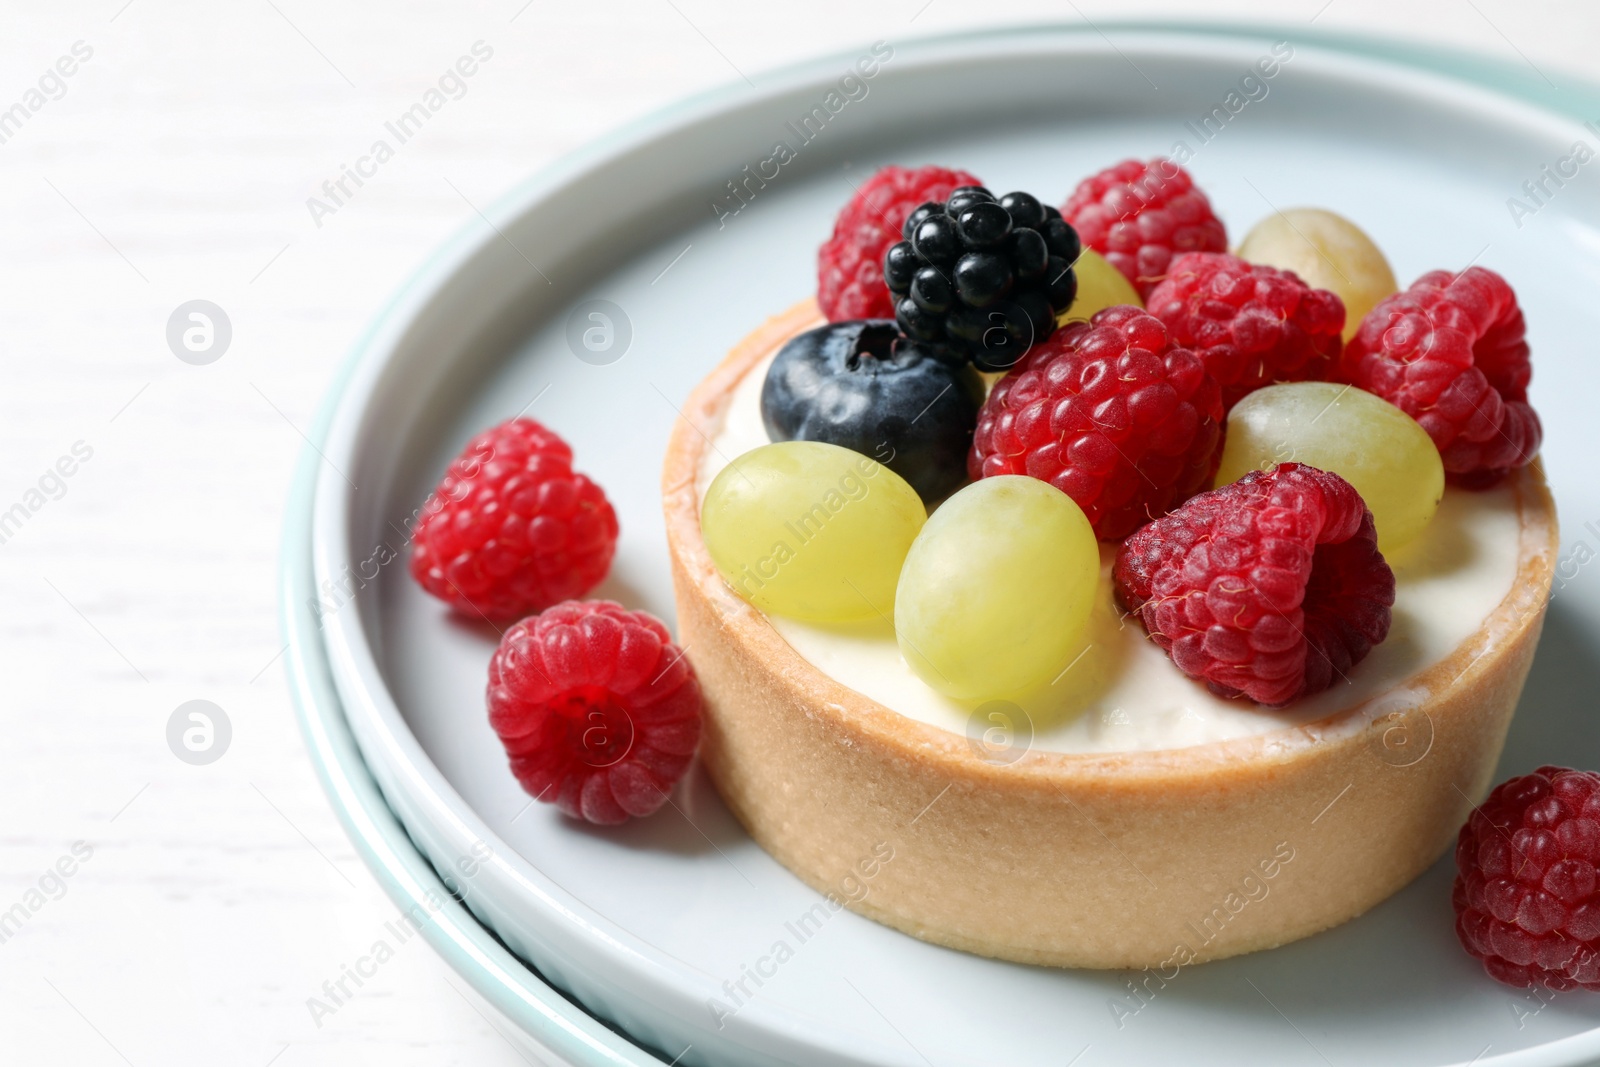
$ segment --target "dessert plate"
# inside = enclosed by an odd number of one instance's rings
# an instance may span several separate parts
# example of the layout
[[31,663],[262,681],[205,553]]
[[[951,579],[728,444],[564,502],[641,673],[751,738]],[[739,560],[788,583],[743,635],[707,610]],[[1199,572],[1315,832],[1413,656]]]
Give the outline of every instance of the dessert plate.
[[[832,906],[748,840],[702,775],[693,773],[658,816],[614,830],[580,826],[522,795],[483,716],[483,687],[496,630],[451,615],[412,584],[404,568],[408,524],[448,460],[476,430],[525,411],[562,433],[617,507],[624,532],[611,578],[595,593],[672,618],[672,600],[657,484],[663,447],[687,391],[751,328],[812,290],[815,248],[853,187],[881,163],[946,163],[1059,202],[1078,178],[1124,156],[1179,152],[1236,236],[1276,207],[1313,204],[1351,215],[1380,242],[1405,282],[1429,268],[1483,262],[1517,284],[1537,362],[1533,396],[1546,421],[1545,466],[1571,532],[1542,647],[1501,767],[1508,774],[1550,761],[1600,767],[1600,742],[1586,708],[1600,680],[1600,603],[1582,566],[1600,529],[1600,490],[1585,468],[1600,451],[1600,429],[1586,411],[1600,269],[1600,188],[1580,172],[1517,214],[1507,204],[1595,135],[1577,117],[1600,114],[1594,90],[1550,91],[1535,73],[1430,57],[1409,63],[1300,32],[1279,32],[1105,28],[1093,32],[1046,28],[871,46],[691,101],[555,167],[496,207],[436,257],[381,316],[333,397],[310,485],[307,527],[291,527],[291,545],[310,543],[310,573],[291,578],[295,669],[325,669],[337,696],[305,688],[313,723],[343,712],[369,772],[414,843],[474,915],[553,986],[679,1063],[840,1065],[1335,1062],[1575,1064],[1600,1056],[1600,997],[1523,994],[1492,983],[1454,942],[1447,859],[1358,921],[1284,948],[1164,976],[1049,970],[992,961],[924,944]],[[507,1004],[536,995],[529,977],[451,955],[471,983]],[[463,921],[452,905],[436,912],[452,931]],[[1119,863],[1113,843],[1088,863]],[[1317,847],[1310,814],[1301,848]]]

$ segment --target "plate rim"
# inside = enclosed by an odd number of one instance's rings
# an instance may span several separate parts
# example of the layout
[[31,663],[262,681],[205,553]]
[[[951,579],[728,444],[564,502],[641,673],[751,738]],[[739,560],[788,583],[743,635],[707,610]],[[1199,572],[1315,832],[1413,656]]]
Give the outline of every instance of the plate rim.
[[[322,632],[308,607],[307,592],[314,594],[312,522],[324,444],[350,388],[363,371],[381,370],[380,341],[406,321],[398,311],[421,300],[469,254],[488,239],[480,220],[470,220],[420,264],[371,319],[334,374],[297,465],[286,514],[280,562],[280,619],[291,691],[313,765],[347,833],[392,900],[404,907],[427,902],[429,894],[444,902],[425,929],[430,942],[461,976],[528,1034],[555,1042],[558,1054],[597,1057],[573,1061],[584,1064],[660,1063],[543,979],[501,943],[446,886],[379,790],[366,756],[355,740],[334,684]],[[923,34],[896,42],[909,48],[937,48],[981,42],[990,47],[1039,33],[1085,39],[1110,33],[1255,41],[1280,36],[1327,51],[1458,81],[1564,119],[1582,122],[1600,102],[1600,88],[1562,71],[1566,91],[1524,73],[1517,64],[1444,47],[1413,45],[1355,33],[1288,28],[1275,22],[1128,20],[1078,26],[1056,22],[1021,24],[982,31]],[[595,162],[697,116],[740,101],[750,87],[734,82],[690,95],[627,123],[542,167],[494,201],[485,213],[491,218],[535,201],[540,192],[555,187]],[[1576,1063],[1600,1050],[1600,1027],[1561,1040],[1475,1062],[1525,1067]],[[843,51],[791,64],[753,77],[756,88],[769,90],[834,68],[854,55]]]
[[[321,460],[317,449],[325,437],[333,405],[323,405],[299,454],[285,516],[279,561],[279,612],[285,674],[296,719],[319,783],[353,847],[392,903],[412,915],[427,915],[419,930],[442,959],[497,1011],[546,1050],[582,1067],[660,1067],[664,1060],[575,1003],[508,948],[453,893],[409,834],[383,795],[351,731],[318,638],[317,621],[308,604],[316,599],[309,538],[312,489]],[[329,395],[330,400],[347,384],[355,365],[349,359],[336,373]]]

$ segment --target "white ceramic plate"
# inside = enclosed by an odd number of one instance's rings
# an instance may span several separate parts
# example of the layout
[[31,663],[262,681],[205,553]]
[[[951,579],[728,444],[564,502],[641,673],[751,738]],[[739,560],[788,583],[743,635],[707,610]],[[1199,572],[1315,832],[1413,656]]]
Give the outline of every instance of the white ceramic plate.
[[[413,586],[399,561],[404,523],[472,432],[525,410],[564,434],[618,508],[624,534],[614,573],[597,594],[673,615],[657,484],[661,453],[679,401],[739,337],[813,288],[814,251],[855,184],[884,162],[964,166],[998,189],[1025,188],[1058,202],[1080,177],[1116,159],[1197,147],[1189,165],[1236,237],[1275,206],[1320,204],[1356,217],[1384,246],[1403,281],[1434,267],[1480,262],[1507,274],[1521,295],[1536,356],[1535,401],[1545,417],[1547,466],[1574,546],[1597,540],[1600,492],[1586,467],[1600,451],[1600,429],[1588,411],[1600,275],[1600,184],[1583,172],[1517,227],[1505,200],[1592,133],[1554,112],[1417,68],[1299,40],[1266,89],[1204,145],[1192,129],[1272,48],[1276,35],[1036,30],[904,44],[809,144],[786,126],[823,104],[856,55],[807,66],[692,103],[534,182],[448,249],[378,322],[334,408],[316,481],[311,533],[314,578],[325,601],[322,638],[340,700],[373,775],[412,838],[481,919],[555,984],[653,1047],[700,1064],[970,1064],[1348,1062],[1574,1064],[1600,1054],[1600,997],[1526,997],[1490,982],[1453,941],[1446,860],[1367,917],[1281,950],[1188,970],[1146,1004],[1130,996],[1126,975],[1022,968],[936,948],[843,912],[802,944],[788,925],[819,900],[749,840],[699,774],[658,817],[613,831],[581,827],[521,794],[482,713],[485,667],[497,634],[451,615]],[[1600,767],[1600,740],[1587,715],[1600,675],[1600,599],[1580,569],[1559,594],[1503,767],[1510,774],[1549,760]],[[623,309],[631,341],[580,360],[566,336],[594,298]],[[771,155],[779,138],[799,151],[736,216],[724,184]],[[773,968],[778,941],[794,955]]]

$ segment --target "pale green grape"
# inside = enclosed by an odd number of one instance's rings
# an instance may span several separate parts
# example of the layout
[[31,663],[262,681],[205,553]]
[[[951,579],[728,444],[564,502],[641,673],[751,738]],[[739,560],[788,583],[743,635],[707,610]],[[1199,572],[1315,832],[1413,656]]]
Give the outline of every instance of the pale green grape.
[[1078,287],[1073,304],[1065,314],[1059,317],[1061,322],[1090,319],[1097,312],[1105,308],[1118,305],[1144,306],[1137,292],[1125,276],[1107,260],[1091,249],[1084,249],[1074,266]]
[[720,574],[742,596],[764,612],[815,621],[841,621],[892,616],[896,585],[905,556],[927,516],[918,494],[898,475],[860,453],[827,443],[792,441],[761,446],[737,458],[711,481],[701,510],[703,539]]
[[1302,382],[1270,386],[1252,392],[1237,403],[1229,414],[1225,445],[1216,485],[1229,484],[1253,469],[1269,468],[1284,462],[1298,462],[1339,474],[1354,486],[1373,513],[1380,549],[1387,553],[1413,540],[1431,521],[1444,492],[1444,474],[1440,455],[1426,431],[1403,411],[1376,396],[1351,386],[1322,382]]
[[1101,573],[1098,543],[1086,516],[1071,498],[1043,481],[1023,476],[998,476],[980,480],[958,491],[938,508],[912,546],[900,576],[894,618],[900,650],[913,671],[932,688],[957,699],[984,699],[1020,695],[1052,681],[1080,650]]
[[1333,212],[1314,208],[1292,208],[1266,217],[1245,236],[1236,253],[1246,261],[1292,271],[1310,286],[1335,292],[1345,304],[1347,315],[1342,337],[1347,342],[1354,335],[1362,318],[1383,298],[1397,292],[1396,280],[1388,262],[1375,243],[1353,222]]

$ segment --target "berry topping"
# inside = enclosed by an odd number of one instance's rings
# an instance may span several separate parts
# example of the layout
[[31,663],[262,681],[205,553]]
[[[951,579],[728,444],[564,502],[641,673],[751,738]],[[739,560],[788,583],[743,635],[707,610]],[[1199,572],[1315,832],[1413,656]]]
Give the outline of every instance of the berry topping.
[[1546,765],[1532,773],[1500,783],[1460,830],[1455,854],[1458,870],[1453,892],[1457,936],[1468,953],[1482,961],[1488,973],[1501,982],[1520,987],[1540,986],[1559,991],[1580,987],[1600,992],[1600,902],[1596,869],[1600,862],[1600,774]]
[[1025,192],[1012,192],[997,200],[985,187],[969,186],[955,190],[945,202],[926,202],[908,215],[901,242],[887,249],[883,274],[895,301],[894,314],[899,327],[907,336],[963,360],[970,358],[980,369],[996,371],[1012,367],[1034,345],[1047,339],[1055,329],[1057,316],[1070,308],[1077,290],[1072,265],[1082,249],[1075,232],[1058,214]]
[[834,623],[891,616],[896,586],[907,551],[927,518],[925,506],[914,490],[894,472],[852,450],[821,442],[792,441],[764,445],[739,456],[712,479],[701,508],[701,527],[708,552],[721,577],[746,600],[766,613]]
[[1236,251],[1241,259],[1295,273],[1313,288],[1329,290],[1339,296],[1347,311],[1341,338],[1348,343],[1364,316],[1381,300],[1397,291],[1397,282],[1386,258],[1370,237],[1351,221],[1330,211],[1313,208],[1291,208],[1273,212],[1250,230]]
[[1170,344],[1168,332],[1156,318],[1136,308],[1121,305],[1098,312],[1090,322],[1069,322],[995,386],[980,412],[968,469],[973,478],[1022,473],[1054,484],[1082,507],[1101,540],[1116,541],[1207,487],[1220,457],[1223,414],[1217,385],[1194,352]]
[[1166,274],[1173,255],[1191,251],[1223,252],[1227,247],[1226,233],[1204,193],[1195,187],[1189,174],[1180,166],[1168,159],[1153,159],[1147,164],[1129,159],[1080,182],[1061,210],[1065,219],[1075,227],[1085,244],[1105,256],[1145,297]]
[[1078,284],[1077,296],[1067,314],[1067,319],[1088,321],[1096,313],[1109,307],[1123,305],[1144,308],[1143,299],[1123,274],[1093,249],[1084,249],[1074,265],[1074,271]]
[[1287,463],[1201,495],[1129,537],[1117,556],[1112,578],[1123,602],[1186,675],[1206,682],[1212,692],[1276,707],[1321,691],[1342,678],[1388,633],[1395,590],[1394,575],[1377,548],[1373,518],[1353,487],[1337,475],[1296,463]]
[[894,302],[884,282],[884,255],[900,239],[906,218],[918,205],[947,198],[958,187],[975,185],[978,179],[965,172],[930,166],[911,168],[891,166],[881,169],[859,187],[856,194],[838,215],[832,236],[821,246],[818,256],[818,302],[824,315],[831,321],[874,318],[885,319],[894,317]]
[[1167,326],[1175,344],[1194,349],[1220,384],[1225,411],[1254,389],[1278,382],[1325,380],[1334,372],[1340,353],[1345,307],[1334,293],[1309,287],[1294,274],[1251,264],[1227,253],[1203,252],[1178,255],[1170,264],[1168,276],[1150,292],[1147,308]]
[[804,440],[835,444],[875,458],[910,483],[926,502],[941,500],[965,482],[965,459],[984,392],[982,378],[969,366],[936,357],[933,348],[899,336],[892,321],[834,323],[802,334],[785,343],[768,371],[761,394],[762,417],[771,441]]
[[1070,498],[1036,479],[1015,476],[986,479],[961,489],[933,513],[913,543],[900,574],[893,615],[897,639],[906,664],[930,687],[956,699],[996,699],[1024,694],[1056,679],[1081,649],[1102,572],[1098,547],[1084,513]]
[[604,579],[614,554],[619,529],[615,513],[599,486],[571,468],[571,447],[549,429],[529,418],[515,418],[478,435],[452,463],[421,511],[410,562],[411,574],[425,590],[463,612],[494,620],[517,618],[566,599],[582,596]]
[[1408,543],[1429,525],[1442,499],[1446,481],[1437,449],[1421,426],[1399,409],[1366,391],[1330,382],[1299,382],[1267,386],[1250,394],[1233,407],[1228,416],[1222,459],[1215,481],[1219,486],[1238,480],[1251,470],[1266,469],[1291,460],[1338,474],[1356,488],[1373,515],[1380,551],[1387,553]]
[[511,769],[523,788],[536,799],[554,803],[569,815],[599,824],[615,824],[656,811],[689,767],[701,730],[701,695],[695,673],[659,619],[606,601],[568,601],[518,623],[506,631],[489,665],[488,718],[510,757]]
[[1407,290],[1381,301],[1366,317],[1345,351],[1342,371],[1347,380],[1391,402],[1418,421],[1434,441],[1453,480],[1469,487],[1487,487],[1531,461],[1542,441],[1542,426],[1526,395],[1532,372],[1523,316],[1512,289],[1500,275],[1478,266],[1456,274],[1440,270],[1423,275]]

